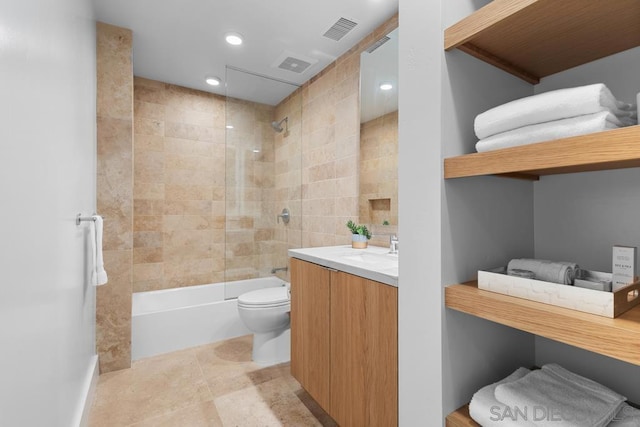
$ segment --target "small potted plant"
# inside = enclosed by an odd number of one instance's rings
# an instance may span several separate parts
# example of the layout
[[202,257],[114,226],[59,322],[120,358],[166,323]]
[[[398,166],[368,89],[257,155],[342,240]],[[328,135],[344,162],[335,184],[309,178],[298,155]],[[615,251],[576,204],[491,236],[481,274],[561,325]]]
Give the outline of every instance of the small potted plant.
[[359,225],[350,220],[349,220],[346,225],[352,233],[352,248],[361,249],[367,248],[368,240],[372,237],[370,232],[365,225]]

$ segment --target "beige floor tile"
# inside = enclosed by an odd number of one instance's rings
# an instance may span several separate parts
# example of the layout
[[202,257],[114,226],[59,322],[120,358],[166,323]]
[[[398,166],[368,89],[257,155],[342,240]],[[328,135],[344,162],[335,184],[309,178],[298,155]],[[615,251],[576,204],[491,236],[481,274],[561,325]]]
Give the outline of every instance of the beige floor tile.
[[213,396],[217,397],[246,388],[255,386],[270,380],[290,375],[289,363],[266,367],[255,364],[251,360],[252,336],[242,337],[196,348],[194,351],[199,362],[205,379]]
[[219,397],[214,400],[220,416],[225,427],[239,426],[243,427],[321,426],[320,423],[291,390],[290,386],[285,379],[279,378]]
[[89,425],[93,427],[175,427],[226,427],[313,426],[336,427],[335,423],[301,387],[291,375],[289,362],[265,368],[251,362],[252,335],[242,337],[140,360],[133,363],[132,368],[106,374],[100,376]]
[[151,418],[135,424],[130,427],[219,427],[224,427],[212,400],[207,402],[201,402],[195,405],[189,406],[157,417]]
[[92,411],[90,426],[126,426],[156,416],[164,414],[204,401],[211,400],[212,396],[204,379],[197,360],[192,351],[184,351],[135,361],[130,369],[100,375],[96,398]]

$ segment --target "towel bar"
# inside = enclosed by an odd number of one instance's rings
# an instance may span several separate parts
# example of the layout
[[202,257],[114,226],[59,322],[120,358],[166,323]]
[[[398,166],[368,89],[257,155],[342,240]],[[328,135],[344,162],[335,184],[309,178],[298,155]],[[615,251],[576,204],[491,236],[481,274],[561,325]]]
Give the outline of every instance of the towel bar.
[[76,225],[81,225],[79,224],[83,221],[93,221],[95,222],[95,214],[92,216],[87,217],[83,217],[81,213],[78,213],[76,217]]

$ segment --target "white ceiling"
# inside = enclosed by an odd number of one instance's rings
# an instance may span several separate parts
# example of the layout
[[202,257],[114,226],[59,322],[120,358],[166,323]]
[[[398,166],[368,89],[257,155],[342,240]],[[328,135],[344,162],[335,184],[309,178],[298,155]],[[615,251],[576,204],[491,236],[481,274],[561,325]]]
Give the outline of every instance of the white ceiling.
[[[321,1],[283,0],[94,0],[99,21],[131,29],[133,33],[133,59],[135,75],[187,87],[274,105],[291,92],[296,86],[279,84],[277,90],[252,88],[244,95],[245,84],[239,81],[226,91],[224,82],[228,66],[299,85],[308,80],[398,11],[398,0],[327,0]],[[284,54],[316,61],[302,74],[276,68]],[[338,41],[323,37],[324,33],[341,17],[357,22],[355,28]],[[230,46],[224,40],[224,34],[231,31],[243,34],[244,44],[240,46]],[[216,89],[203,81],[208,74],[223,78],[223,85]]]

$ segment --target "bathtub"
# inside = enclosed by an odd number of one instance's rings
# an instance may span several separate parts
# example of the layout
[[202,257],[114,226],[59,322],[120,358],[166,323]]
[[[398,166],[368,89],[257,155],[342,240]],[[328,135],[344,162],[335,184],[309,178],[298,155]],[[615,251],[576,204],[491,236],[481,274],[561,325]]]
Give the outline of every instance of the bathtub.
[[261,278],[161,290],[134,293],[132,301],[132,356],[133,360],[249,334],[252,334],[241,321],[237,308],[237,296],[256,289],[288,285],[285,281],[272,276]]

